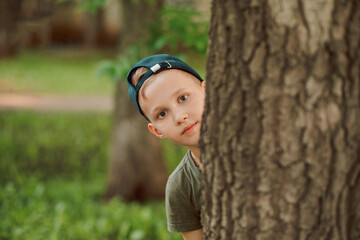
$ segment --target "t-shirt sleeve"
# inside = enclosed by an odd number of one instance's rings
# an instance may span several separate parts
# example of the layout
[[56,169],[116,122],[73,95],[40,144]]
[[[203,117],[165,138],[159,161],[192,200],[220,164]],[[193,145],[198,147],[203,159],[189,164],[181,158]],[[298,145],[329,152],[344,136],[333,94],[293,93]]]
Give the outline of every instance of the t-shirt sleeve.
[[196,230],[202,228],[200,216],[200,212],[196,210],[195,206],[192,199],[191,187],[185,184],[181,184],[176,182],[169,179],[166,188],[166,195],[165,199],[168,230],[171,232],[184,232]]

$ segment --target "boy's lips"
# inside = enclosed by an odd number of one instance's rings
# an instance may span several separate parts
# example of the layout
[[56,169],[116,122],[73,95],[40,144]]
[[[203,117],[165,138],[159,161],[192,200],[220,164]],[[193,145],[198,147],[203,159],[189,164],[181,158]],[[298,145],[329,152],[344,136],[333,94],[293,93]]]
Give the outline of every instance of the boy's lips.
[[194,123],[189,125],[185,127],[182,133],[182,134],[186,134],[191,132],[197,124],[197,122]]

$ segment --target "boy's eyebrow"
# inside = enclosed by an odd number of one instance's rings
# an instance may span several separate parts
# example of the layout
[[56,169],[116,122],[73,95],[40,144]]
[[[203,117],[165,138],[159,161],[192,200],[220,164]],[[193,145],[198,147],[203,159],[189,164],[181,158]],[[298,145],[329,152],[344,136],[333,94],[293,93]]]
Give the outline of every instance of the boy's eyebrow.
[[[177,95],[181,92],[185,90],[187,88],[180,88],[178,89],[171,94],[171,97],[173,97]],[[150,114],[153,115],[158,111],[158,110],[163,108],[163,106],[159,106],[155,107],[154,109],[152,109]]]
[[172,97],[177,95],[181,92],[187,88],[180,88],[175,91],[174,92],[171,96],[172,96]]
[[153,116],[157,113],[158,110],[164,108],[161,106],[157,106],[156,108],[152,109],[150,115]]

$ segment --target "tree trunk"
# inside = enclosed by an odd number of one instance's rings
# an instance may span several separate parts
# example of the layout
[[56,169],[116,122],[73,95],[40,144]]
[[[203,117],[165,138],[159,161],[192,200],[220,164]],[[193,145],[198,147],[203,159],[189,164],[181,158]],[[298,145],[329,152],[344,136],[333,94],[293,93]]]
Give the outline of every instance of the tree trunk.
[[154,22],[158,20],[158,16],[162,8],[163,8],[164,0],[155,0],[151,1],[145,0],[134,1],[124,0],[119,0],[122,8],[122,18],[120,34],[120,50],[122,51],[140,40],[145,40],[149,35],[149,24]]
[[107,197],[109,198],[115,195],[119,195],[125,200],[130,201],[135,200],[144,201],[155,198],[162,198],[164,195],[165,186],[167,178],[167,171],[162,160],[160,145],[158,139],[150,134],[147,129],[147,123],[145,119],[141,117],[128,96],[126,84],[122,81],[117,82],[116,103],[116,107],[114,117],[115,121],[113,127],[112,147],[111,151],[108,188],[107,193]]
[[[108,198],[118,194],[128,201],[135,200],[143,201],[154,198],[160,198],[164,197],[165,187],[168,174],[161,155],[160,145],[158,140],[148,132],[146,120],[139,114],[128,96],[126,82],[122,80],[117,82],[115,101],[114,120],[112,144],[109,171],[109,177],[107,195]],[[152,4],[146,4],[146,7],[141,1],[137,4],[132,1],[127,1],[123,0],[123,14],[125,23],[122,34],[124,39],[121,46],[123,50],[133,44],[144,36],[144,32],[139,30],[152,19],[143,17],[144,13],[148,11],[153,13],[155,18],[155,12],[161,9],[158,5],[160,1],[156,1]],[[133,25],[136,20],[137,25]],[[128,39],[131,35],[132,40]]]
[[16,53],[16,34],[17,34],[16,30],[17,26],[16,25],[18,17],[21,7],[21,1],[1,0],[0,3],[0,58],[9,56]]
[[99,10],[96,12],[86,12],[85,15],[85,21],[84,34],[83,32],[84,38],[84,48],[87,49],[92,49],[96,48],[97,38],[98,34],[98,11],[102,11],[100,10]]
[[84,39],[84,48],[87,49],[94,49],[99,46],[100,39],[107,36],[105,36],[104,27],[104,10],[103,8],[99,8],[96,12],[91,12],[89,11],[85,13],[85,18]]
[[202,126],[201,149],[204,167],[203,184],[203,230],[205,239],[314,239],[360,239],[360,56],[360,2],[356,0],[334,1],[307,1],[303,0],[277,1],[227,1],[213,0],[211,25],[209,35],[210,40],[207,67],[207,95]]

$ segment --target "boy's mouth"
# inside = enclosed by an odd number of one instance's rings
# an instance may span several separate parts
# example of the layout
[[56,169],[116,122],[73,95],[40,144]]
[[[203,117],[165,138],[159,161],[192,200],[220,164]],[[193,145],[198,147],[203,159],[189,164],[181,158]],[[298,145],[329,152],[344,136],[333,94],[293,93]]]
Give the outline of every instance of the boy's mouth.
[[197,122],[193,123],[195,124],[191,124],[185,127],[182,133],[182,134],[186,134],[192,132],[192,131],[197,124]]

